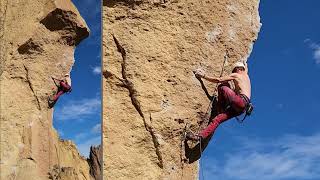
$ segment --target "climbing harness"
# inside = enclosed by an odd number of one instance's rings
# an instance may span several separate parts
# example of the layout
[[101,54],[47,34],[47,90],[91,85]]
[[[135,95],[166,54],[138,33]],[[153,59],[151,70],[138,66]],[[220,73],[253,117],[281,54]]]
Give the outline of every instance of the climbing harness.
[[236,116],[236,119],[240,124],[243,123],[247,116],[250,116],[252,112],[254,107],[253,106],[253,105],[250,100],[246,95],[242,94],[240,96],[246,101],[245,114],[243,118],[241,119],[240,120],[238,116]]

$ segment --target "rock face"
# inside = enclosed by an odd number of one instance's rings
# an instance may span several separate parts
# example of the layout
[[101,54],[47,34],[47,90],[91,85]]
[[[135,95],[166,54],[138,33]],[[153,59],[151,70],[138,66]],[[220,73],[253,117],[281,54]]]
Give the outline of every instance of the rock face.
[[[252,49],[253,44],[257,37],[260,27],[260,20],[258,10],[259,0],[241,0],[235,1],[225,0],[103,0],[103,53],[104,60],[103,103],[103,121],[104,179],[198,179],[198,166],[197,159],[190,158],[190,151],[186,152],[187,147],[193,148],[192,144],[187,146],[181,139],[184,128],[188,123],[193,131],[197,131],[204,120],[209,102],[199,82],[194,76],[192,71],[200,67],[212,76],[219,76],[224,65],[223,75],[230,73],[232,63],[241,60],[246,61]],[[211,96],[214,92],[215,85],[204,82]]]
[[0,110],[1,135],[0,154],[1,161],[0,166],[0,179],[38,180],[51,179],[79,180],[92,178],[89,173],[89,166],[85,158],[80,156],[73,142],[60,140],[58,135],[52,124],[53,109],[49,109],[47,99],[52,92],[52,88],[56,88],[50,76],[61,78],[66,73],[70,72],[74,62],[74,49],[78,43],[89,35],[89,29],[77,10],[70,0],[1,0],[1,22],[0,61],[1,65]]
[[89,157],[88,162],[90,166],[90,173],[94,178],[96,180],[102,180],[101,166],[102,164],[102,149],[100,144],[99,146],[95,147],[91,147],[90,149],[90,153]]

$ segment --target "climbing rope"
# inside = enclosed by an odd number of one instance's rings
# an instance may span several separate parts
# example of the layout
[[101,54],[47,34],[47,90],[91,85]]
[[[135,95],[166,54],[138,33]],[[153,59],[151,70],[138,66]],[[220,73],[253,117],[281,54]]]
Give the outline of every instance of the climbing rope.
[[[219,78],[220,76],[221,78],[223,74],[225,69],[225,65],[228,58],[229,56],[227,48],[226,50],[226,54],[225,54],[223,63]],[[185,138],[186,134],[185,133],[189,128],[187,123],[184,129],[183,135],[181,143],[181,150],[183,149],[183,145]],[[207,109],[206,114],[207,115],[212,106],[214,101],[215,101],[216,97],[212,97]],[[200,174],[203,180],[204,180],[204,174],[201,167],[203,167],[203,163],[200,159]],[[200,139],[199,143],[200,149],[200,158],[202,157],[202,142]],[[180,153],[182,165],[182,169],[181,180],[183,177],[183,162],[181,151]],[[213,93],[214,94],[216,93],[218,86],[218,84],[217,84]],[[200,133],[201,127],[202,126],[199,126],[198,133]],[[211,117],[205,117],[209,119]]]
[[50,127],[49,129],[50,125],[49,121],[50,117],[50,113],[49,111],[51,110],[47,110],[47,121],[48,125],[47,130],[49,131],[47,131],[49,147],[48,153],[49,163],[49,169],[51,172],[51,162],[52,164],[51,159],[51,138]]
[[56,80],[55,78],[51,77],[54,83],[58,88],[60,86],[56,83],[55,79]]
[[[220,76],[221,78],[223,74],[225,69],[225,63],[226,63],[229,56],[228,50],[226,50],[226,54],[225,54],[223,63],[222,68],[220,72],[219,78]],[[215,99],[214,97],[213,97],[210,102],[210,103],[207,108],[206,113],[207,115],[212,106]],[[218,82],[214,90],[213,94],[215,94],[217,91],[219,85]]]
[[[203,167],[203,163],[201,159],[202,155],[202,141],[200,138],[199,142],[200,150],[200,174],[202,178],[202,180],[205,180],[204,175],[202,167]],[[226,54],[225,54],[223,63],[222,68],[220,72],[219,78],[220,76],[221,78],[223,74],[225,69],[225,64],[229,56],[228,51],[226,48]],[[212,106],[215,99],[215,98],[214,96],[211,100],[209,105],[208,106],[206,113],[206,116],[209,112],[209,108],[210,110]],[[213,94],[215,94],[216,93],[218,88],[218,83],[216,86]],[[201,130],[201,126],[199,126],[198,133],[199,134]],[[211,117],[206,117],[209,118]]]
[[[51,142],[52,133],[51,132],[50,126],[53,125],[53,117],[54,109],[49,108],[47,111],[47,115],[48,131],[48,138],[49,148],[48,152],[49,164],[49,170],[52,171],[53,171],[55,167],[54,165],[54,161],[51,160],[52,150],[51,148],[53,144],[55,147],[55,151],[57,155],[58,165],[58,175],[60,172],[61,168],[60,164],[60,160],[59,153],[55,144]],[[59,87],[54,78],[51,75],[51,78],[56,86]],[[52,120],[50,124],[50,119]]]
[[[220,76],[221,78],[224,72],[225,66],[225,64],[229,56],[228,52],[226,49],[226,54],[225,54],[223,63],[222,68],[220,72],[219,78]],[[206,116],[209,112],[209,111],[211,108],[215,99],[216,98],[212,98],[208,106],[206,112]],[[214,90],[213,94],[214,94],[216,93],[218,88],[218,84],[217,84]],[[199,130],[200,132],[200,128],[201,128],[199,125]]]
[[203,166],[203,163],[201,159],[202,155],[202,141],[201,138],[199,142],[200,148],[200,174],[202,178],[202,180],[204,180],[204,176],[203,169],[202,170]]

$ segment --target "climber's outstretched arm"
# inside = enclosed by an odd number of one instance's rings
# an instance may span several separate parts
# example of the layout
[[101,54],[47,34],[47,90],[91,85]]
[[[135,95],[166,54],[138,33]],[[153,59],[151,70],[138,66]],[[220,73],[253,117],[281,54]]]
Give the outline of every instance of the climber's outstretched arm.
[[204,79],[211,82],[216,83],[218,83],[230,81],[235,79],[236,78],[236,74],[234,73],[231,74],[227,76],[225,76],[218,78],[211,77],[204,75],[203,78]]
[[233,80],[235,80],[237,76],[237,73],[234,73],[230,74],[230,75],[219,78],[219,82],[222,83],[220,82],[225,82]]
[[219,83],[228,81],[236,79],[236,78],[238,75],[237,73],[233,73],[229,75],[217,78],[211,77],[206,75],[204,71],[200,69],[196,69],[198,70],[193,71],[196,77],[198,78],[202,78],[208,81],[215,83]]
[[51,75],[52,79],[60,81],[62,81],[62,80],[57,78],[53,76],[52,77]]
[[204,75],[202,78],[210,82],[217,83],[219,83],[220,82],[220,78],[216,78]]

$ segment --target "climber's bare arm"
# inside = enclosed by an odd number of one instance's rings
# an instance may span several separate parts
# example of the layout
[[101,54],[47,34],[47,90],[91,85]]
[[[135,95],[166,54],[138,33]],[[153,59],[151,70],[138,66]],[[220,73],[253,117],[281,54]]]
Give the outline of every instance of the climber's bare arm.
[[219,80],[219,78],[216,78],[204,75],[202,78],[210,82],[217,83],[221,82]]
[[230,75],[218,78],[215,78],[204,75],[203,79],[204,79],[210,82],[217,83],[225,82],[230,81],[235,79],[236,77],[235,78],[236,74],[234,73],[230,74]]
[[235,73],[234,73],[230,74],[230,75],[219,78],[219,82],[222,83],[220,82],[225,82],[230,81],[236,79],[237,74]]
[[53,76],[52,77],[51,75],[52,79],[59,81],[63,81],[62,80],[57,78]]

